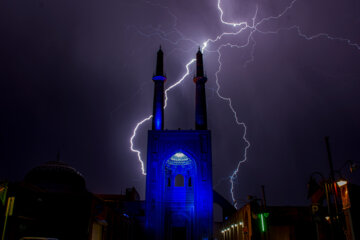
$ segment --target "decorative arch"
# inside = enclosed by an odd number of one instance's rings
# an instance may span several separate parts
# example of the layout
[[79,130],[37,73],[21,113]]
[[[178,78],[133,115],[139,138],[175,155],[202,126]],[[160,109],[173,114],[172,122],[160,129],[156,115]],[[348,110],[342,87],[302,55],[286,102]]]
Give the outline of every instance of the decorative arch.
[[187,164],[192,166],[194,169],[194,173],[196,173],[197,167],[197,165],[194,157],[187,151],[180,149],[181,150],[173,151],[172,151],[164,156],[162,164],[162,170],[164,171],[166,170],[166,166],[169,161],[175,165]]
[[193,192],[196,184],[197,174],[197,168],[195,160],[189,156],[181,150],[176,151],[171,154],[169,158],[164,158],[162,165],[162,172],[164,188],[163,188],[166,192],[175,190],[174,187],[179,191],[187,191],[189,194],[189,191]]

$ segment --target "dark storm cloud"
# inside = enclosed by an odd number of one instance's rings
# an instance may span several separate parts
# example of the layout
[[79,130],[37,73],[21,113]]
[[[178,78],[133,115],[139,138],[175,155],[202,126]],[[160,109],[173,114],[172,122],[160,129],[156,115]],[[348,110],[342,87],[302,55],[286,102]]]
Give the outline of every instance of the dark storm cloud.
[[[136,123],[151,113],[153,88],[151,78],[154,70],[157,47],[162,44],[165,54],[165,69],[168,79],[166,85],[170,86],[185,73],[185,64],[193,57],[199,45],[209,38],[214,38],[223,31],[230,31],[231,27],[220,24],[216,1],[64,1],[1,1],[0,6],[0,29],[1,129],[1,177],[16,180],[21,179],[30,168],[55,158],[57,150],[61,151],[62,160],[72,165],[85,175],[90,191],[118,193],[123,188],[134,185],[143,194],[145,178],[141,175],[140,166],[135,154],[129,151],[129,139]],[[236,182],[236,199],[244,200],[248,194],[259,195],[261,184],[265,184],[270,203],[306,203],[306,183],[311,172],[318,170],[327,175],[328,169],[324,136],[330,136],[335,168],[339,169],[346,160],[360,161],[358,147],[360,108],[358,99],[360,50],[345,43],[321,38],[308,41],[298,36],[295,30],[266,35],[258,33],[254,35],[256,43],[253,61],[244,67],[251,54],[251,47],[241,49],[225,48],[221,51],[223,67],[220,74],[221,94],[231,98],[240,120],[246,122],[251,146],[248,153],[248,161],[241,166]],[[204,52],[205,68],[209,79],[207,86],[209,124],[213,137],[214,183],[219,183],[216,189],[229,199],[229,180],[219,181],[230,175],[244,153],[243,128],[236,125],[227,103],[216,97],[215,73],[218,68],[216,52]],[[339,1],[320,1],[298,0],[290,11],[278,20],[270,21],[260,27],[264,32],[297,25],[308,35],[324,32],[360,43],[360,31],[359,2],[355,0]],[[195,91],[191,73],[183,83],[169,93],[169,105],[165,112],[165,129],[193,129]],[[224,20],[251,21],[257,4],[259,8],[257,19],[280,13],[291,2],[287,1],[223,1]],[[135,144],[146,156],[146,132],[151,126],[147,123],[140,128]],[[249,35],[245,32],[236,38],[226,37],[223,41],[208,46],[212,51],[227,40],[237,44],[244,43]],[[178,30],[191,41],[178,41],[180,37]],[[358,174],[352,179],[359,183]]]

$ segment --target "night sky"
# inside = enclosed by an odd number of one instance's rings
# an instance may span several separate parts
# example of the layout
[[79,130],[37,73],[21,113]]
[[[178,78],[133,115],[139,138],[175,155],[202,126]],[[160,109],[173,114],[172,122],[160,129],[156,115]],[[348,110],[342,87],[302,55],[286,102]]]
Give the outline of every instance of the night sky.
[[[61,160],[71,165],[84,175],[89,190],[96,193],[119,193],[127,187],[135,186],[144,200],[145,181],[137,155],[130,151],[129,140],[137,123],[152,114],[153,84],[152,77],[155,70],[156,52],[161,44],[165,56],[166,88],[175,83],[186,73],[185,65],[194,57],[198,48],[209,38],[214,39],[224,32],[236,32],[241,28],[222,24],[216,0],[179,1],[101,0],[1,0],[0,5],[0,161],[0,179],[21,180],[30,169],[45,162],[56,160],[56,153],[60,150]],[[252,143],[247,153],[247,161],[240,166],[238,176],[235,180],[235,195],[240,205],[246,202],[247,195],[261,196],[261,185],[265,185],[268,204],[308,204],[306,185],[312,172],[321,171],[328,178],[329,170],[324,137],[329,135],[335,169],[355,183],[360,183],[360,170],[351,174],[344,165],[348,159],[360,163],[360,97],[360,0],[298,0],[292,3],[288,0],[221,0],[221,6],[224,11],[223,20],[229,22],[247,22],[250,27],[235,36],[227,35],[213,43],[209,43],[204,52],[205,71],[208,77],[207,88],[208,126],[212,131],[213,163],[213,181],[216,190],[231,201],[229,178],[239,161],[243,160],[246,143],[243,139],[244,128],[236,123],[228,102],[218,98],[215,72],[219,69],[218,57],[221,52],[222,69],[218,74],[221,96],[230,98],[239,120],[247,125],[247,139]],[[165,129],[194,129],[195,86],[193,79],[195,67],[193,63],[189,68],[191,72],[182,83],[168,92],[168,106],[165,111]],[[140,126],[134,142],[136,148],[142,150],[142,158],[146,159],[147,130],[151,128],[151,121]],[[258,5],[255,25],[265,18],[254,30],[251,26]]]

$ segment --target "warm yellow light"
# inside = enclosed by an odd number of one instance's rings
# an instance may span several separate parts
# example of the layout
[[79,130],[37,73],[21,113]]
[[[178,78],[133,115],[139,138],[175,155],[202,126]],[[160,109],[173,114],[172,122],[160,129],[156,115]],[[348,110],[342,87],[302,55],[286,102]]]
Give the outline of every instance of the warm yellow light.
[[328,221],[331,219],[329,218],[331,217],[327,216],[324,218]]
[[338,186],[341,187],[347,184],[347,181],[342,179],[340,180],[338,180],[337,183]]

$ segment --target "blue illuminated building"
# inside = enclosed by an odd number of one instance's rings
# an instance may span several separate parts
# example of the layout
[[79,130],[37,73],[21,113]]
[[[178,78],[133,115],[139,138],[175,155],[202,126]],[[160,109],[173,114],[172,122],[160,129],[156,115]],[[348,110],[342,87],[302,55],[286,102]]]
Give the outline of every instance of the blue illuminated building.
[[167,239],[171,240],[208,239],[212,239],[213,211],[212,172],[211,143],[211,133],[207,128],[205,85],[207,79],[204,75],[202,59],[202,54],[199,49],[197,56],[197,71],[194,81],[196,85],[196,92],[195,130],[164,130],[164,83],[166,79],[163,73],[163,54],[161,48],[157,55],[157,63],[156,74],[153,78],[155,85],[152,129],[148,133],[147,166],[146,189],[146,226],[148,234],[148,239]]

